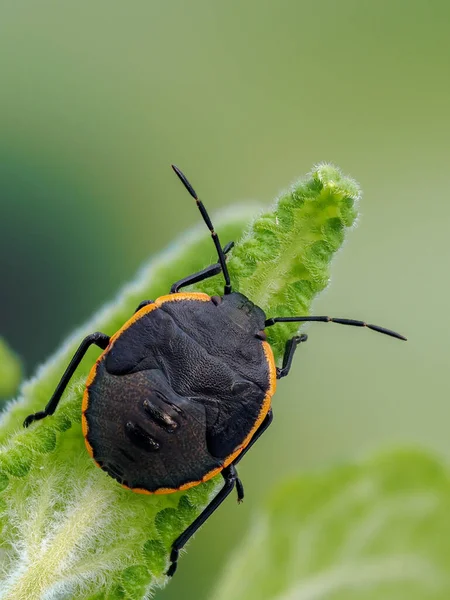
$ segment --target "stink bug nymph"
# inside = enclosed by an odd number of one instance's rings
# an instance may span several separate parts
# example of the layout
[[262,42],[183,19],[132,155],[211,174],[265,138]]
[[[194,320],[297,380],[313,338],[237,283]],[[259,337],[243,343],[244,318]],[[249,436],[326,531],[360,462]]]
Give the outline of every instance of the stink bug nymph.
[[[317,316],[266,317],[264,311],[241,293],[233,292],[225,256],[233,248],[233,241],[222,247],[207,211],[183,173],[173,165],[174,171],[194,199],[211,234],[218,256],[218,262],[173,284],[169,294],[156,299],[141,302],[132,317],[112,336],[97,332],[87,336],[81,343],[44,410],[30,415],[24,420],[24,426],[53,414],[69,381],[89,347],[94,344],[103,350],[88,376],[82,404],[82,426],[87,450],[99,467],[131,491],[144,494],[166,494],[190,488],[208,480],[221,472],[225,484],[207,507],[173,543],[167,575],[174,575],[180,550],[236,486],[238,502],[245,496],[243,487],[235,466],[272,423],[271,399],[275,391],[277,380],[288,375],[297,346],[308,338],[304,334],[295,336],[287,342],[281,368],[276,367],[271,347],[266,339],[265,329],[279,322],[321,321],[364,327],[404,340],[403,336],[384,328],[355,320]],[[182,288],[219,274],[223,274],[225,283],[223,296],[209,296],[205,293],[181,292]]]

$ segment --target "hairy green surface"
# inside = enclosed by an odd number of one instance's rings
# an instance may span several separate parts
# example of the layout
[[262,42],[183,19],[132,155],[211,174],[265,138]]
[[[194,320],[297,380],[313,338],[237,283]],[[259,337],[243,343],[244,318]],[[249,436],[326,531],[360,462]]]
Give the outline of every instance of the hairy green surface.
[[11,350],[4,339],[0,337],[0,400],[2,399],[11,398],[16,392],[20,383],[22,375],[22,366],[20,361],[16,354]]
[[[295,315],[307,315],[314,297],[329,284],[329,265],[334,254],[342,245],[346,229],[354,224],[356,217],[355,204],[360,195],[359,187],[353,180],[342,175],[338,168],[325,164],[317,166],[307,178],[296,183],[279,197],[271,209],[259,215],[233,253],[229,266],[231,279],[238,290],[245,294],[266,311],[267,317]],[[277,324],[268,330],[268,337],[276,358],[280,363],[286,341],[298,330],[299,324]]]
[[[99,330],[111,335],[131,316],[140,301],[167,293],[172,282],[216,260],[207,229],[200,227],[150,263],[118,297],[71,337],[60,351],[38,370],[36,377],[23,386],[22,394],[4,415],[0,427],[0,504],[2,532],[2,578],[0,589],[3,600],[76,599],[83,600],[127,598],[131,600],[148,598],[152,589],[165,584],[169,550],[173,541],[206,505],[220,481],[220,477],[188,491],[164,496],[140,496],[122,488],[95,465],[85,451],[80,422],[80,409],[84,381],[99,351],[89,351],[54,415],[24,430],[21,425],[25,416],[45,406],[73,352],[86,334]],[[333,254],[342,243],[345,229],[353,224],[355,217],[354,203],[359,194],[356,184],[329,165],[320,165],[303,181],[297,183],[279,199],[273,208],[261,214],[236,246],[228,263],[234,288],[248,295],[271,316],[307,314],[312,298],[325,287],[329,278],[328,268]],[[239,237],[249,219],[250,208],[238,208],[215,223],[223,244]],[[298,326],[279,326],[270,329],[270,340],[279,361],[285,343]],[[219,276],[195,287],[210,294],[222,293],[223,279]]]
[[347,600],[376,600],[397,599],[420,600],[447,600],[450,596],[450,480],[447,468],[435,458],[419,451],[404,451],[383,454],[369,461],[335,468],[323,473],[296,477],[280,485],[255,521],[249,534],[227,567],[212,600]]

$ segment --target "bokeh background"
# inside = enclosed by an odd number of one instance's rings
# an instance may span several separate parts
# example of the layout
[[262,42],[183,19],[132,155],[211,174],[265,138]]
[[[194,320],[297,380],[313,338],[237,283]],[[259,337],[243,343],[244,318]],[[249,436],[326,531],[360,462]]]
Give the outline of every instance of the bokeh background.
[[240,508],[230,499],[194,539],[172,584],[156,595],[157,600],[206,599],[219,569],[246,531],[251,516],[277,482],[287,474],[360,457],[379,448],[404,444],[426,446],[449,458],[448,333],[450,185],[449,152],[450,126],[450,4],[445,1],[287,0],[193,1],[67,2],[29,1],[0,4],[0,332],[23,358],[29,376],[75,326],[82,322],[136,272],[140,264],[200,217],[168,166],[173,161],[183,168],[212,210],[248,199],[269,203],[283,187],[321,161],[333,161],[362,184],[364,194],[359,225],[334,263],[332,285],[314,304],[314,312],[366,319],[398,330],[411,338],[406,345],[369,332],[319,324],[309,327],[310,342],[298,352],[292,376],[281,383],[274,404],[275,420],[271,430],[241,464],[240,473],[246,487],[246,501]]

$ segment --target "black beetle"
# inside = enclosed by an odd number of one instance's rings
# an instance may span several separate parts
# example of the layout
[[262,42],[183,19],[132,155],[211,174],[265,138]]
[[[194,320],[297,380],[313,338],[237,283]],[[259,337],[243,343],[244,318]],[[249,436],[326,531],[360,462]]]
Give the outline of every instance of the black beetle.
[[[233,292],[226,264],[226,254],[234,246],[231,241],[223,250],[205,207],[182,172],[173,165],[175,172],[194,199],[210,232],[218,254],[219,262],[173,284],[171,294],[139,304],[133,317],[112,337],[99,332],[87,336],[81,343],[44,410],[30,415],[24,420],[24,426],[53,414],[70,379],[89,347],[94,344],[103,350],[88,376],[82,404],[82,423],[87,449],[97,465],[125,487],[143,494],[165,494],[188,489],[222,473],[224,486],[199,516],[173,543],[167,575],[172,576],[176,570],[179,551],[236,486],[238,501],[244,498],[243,486],[237,474],[236,465],[272,422],[271,400],[276,388],[276,380],[288,375],[297,345],[308,338],[305,334],[295,336],[287,342],[281,369],[277,368],[264,330],[278,322],[322,321],[365,327],[404,340],[403,336],[387,329],[355,320],[315,316],[274,317],[267,319],[264,311],[242,294]],[[204,280],[221,272],[225,280],[224,295],[211,297],[203,293],[180,293],[181,288]]]

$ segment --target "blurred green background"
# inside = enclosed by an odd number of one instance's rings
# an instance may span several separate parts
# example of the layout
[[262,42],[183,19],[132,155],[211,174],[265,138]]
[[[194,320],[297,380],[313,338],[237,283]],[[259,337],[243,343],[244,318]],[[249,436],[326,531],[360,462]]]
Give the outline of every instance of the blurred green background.
[[260,1],[172,1],[80,2],[2,2],[0,9],[0,252],[0,333],[24,359],[28,375],[77,326],[133,276],[140,264],[200,217],[168,166],[172,161],[181,166],[212,210],[251,198],[265,203],[317,161],[333,161],[363,185],[360,224],[334,263],[332,285],[314,304],[314,313],[361,318],[396,329],[411,338],[405,345],[368,332],[318,324],[309,327],[310,341],[299,351],[292,376],[280,384],[274,403],[275,420],[271,430],[241,464],[240,473],[246,487],[246,500],[240,508],[230,499],[194,539],[171,585],[156,594],[157,600],[206,599],[218,570],[246,531],[249,521],[271,487],[289,472],[320,467],[361,456],[383,445],[422,444],[449,457],[448,334],[450,179],[449,156],[450,122],[450,6],[448,2],[343,0],[314,2],[300,0]]

